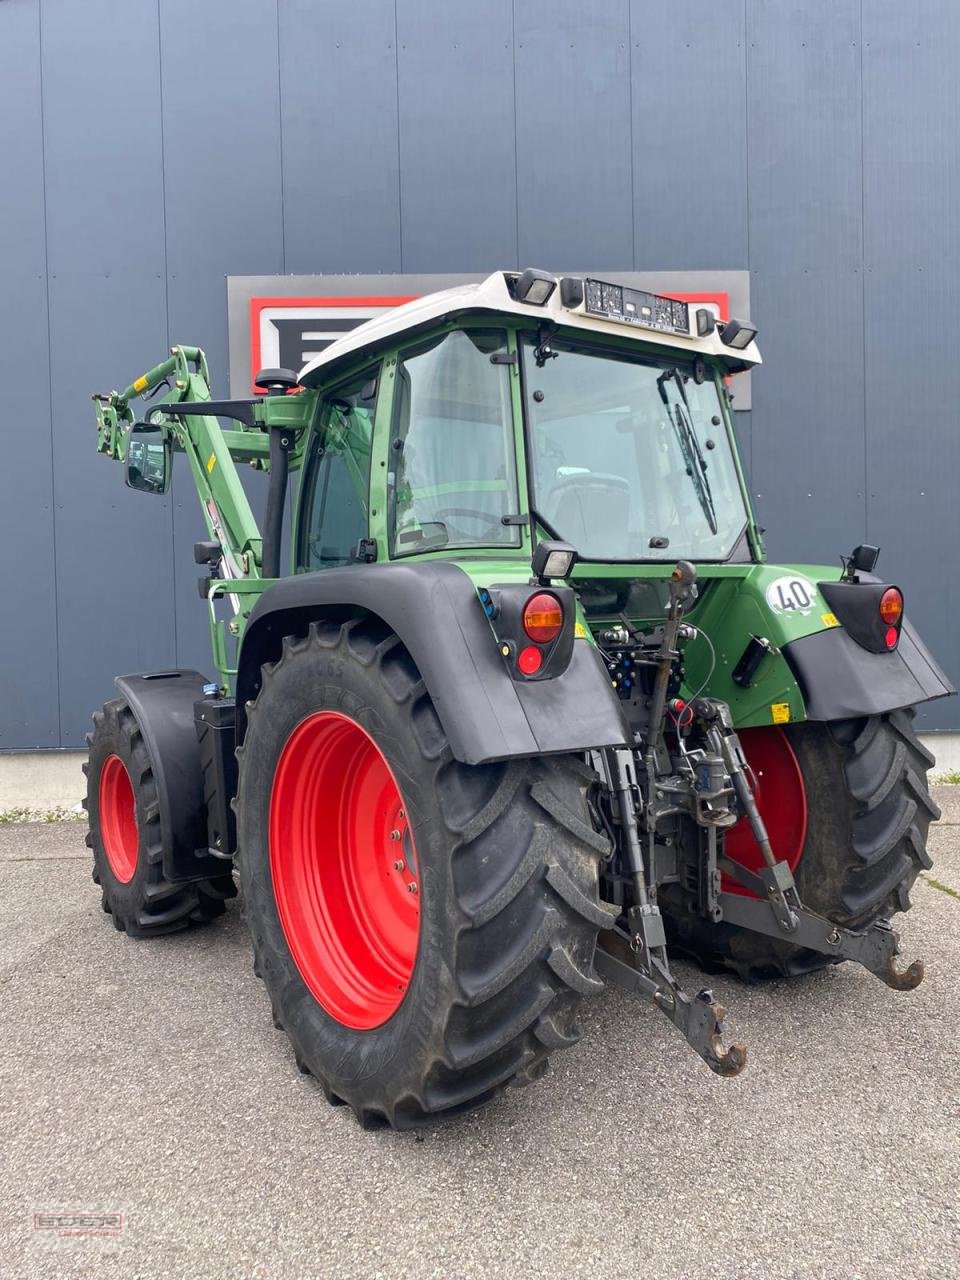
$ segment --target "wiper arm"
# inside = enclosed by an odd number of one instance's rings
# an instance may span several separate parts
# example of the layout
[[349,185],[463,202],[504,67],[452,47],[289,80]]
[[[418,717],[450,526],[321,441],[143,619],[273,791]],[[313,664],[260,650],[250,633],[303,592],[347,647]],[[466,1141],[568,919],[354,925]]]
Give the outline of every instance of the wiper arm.
[[[677,368],[665,371],[657,379],[658,389],[669,419],[675,430],[686,464],[688,473],[693,481],[701,507],[712,534],[718,533],[718,523],[710,485],[707,475],[707,465],[688,415],[689,405],[681,374]],[[665,385],[667,379],[673,379],[676,383],[683,403],[671,407]]]

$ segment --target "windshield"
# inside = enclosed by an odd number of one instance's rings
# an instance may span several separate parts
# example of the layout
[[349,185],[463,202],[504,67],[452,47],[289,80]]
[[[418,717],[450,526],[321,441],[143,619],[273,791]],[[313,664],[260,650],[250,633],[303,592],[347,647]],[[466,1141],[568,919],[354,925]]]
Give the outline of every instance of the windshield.
[[747,513],[715,383],[710,376],[698,385],[688,368],[635,362],[606,353],[570,348],[551,339],[550,348],[557,356],[538,361],[534,343],[523,343],[526,403],[532,448],[533,487],[537,513],[557,536],[573,544],[585,560],[725,559],[735,547],[746,524]]
[[[506,350],[506,333],[488,329],[474,332],[454,331],[403,355],[398,362],[394,415],[391,435],[388,486],[392,554],[396,556],[455,546],[520,546],[514,436],[508,365],[491,357]],[[503,517],[513,515],[514,521],[505,525]]]

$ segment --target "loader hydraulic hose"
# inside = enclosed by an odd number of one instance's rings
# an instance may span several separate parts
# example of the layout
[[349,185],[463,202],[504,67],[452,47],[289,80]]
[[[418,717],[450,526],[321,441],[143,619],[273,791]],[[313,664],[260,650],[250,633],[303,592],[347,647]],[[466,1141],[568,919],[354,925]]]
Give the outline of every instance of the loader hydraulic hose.
[[276,578],[280,576],[280,561],[284,511],[288,472],[290,429],[272,428],[270,432],[269,447],[270,473],[265,515],[262,560],[262,570],[264,578]]

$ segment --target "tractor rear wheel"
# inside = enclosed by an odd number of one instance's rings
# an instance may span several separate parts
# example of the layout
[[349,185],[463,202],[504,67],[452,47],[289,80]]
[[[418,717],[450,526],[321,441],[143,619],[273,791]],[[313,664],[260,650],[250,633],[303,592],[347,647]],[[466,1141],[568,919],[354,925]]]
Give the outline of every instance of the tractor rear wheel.
[[609,848],[591,825],[586,796],[593,775],[569,756],[467,766],[455,761],[420,673],[399,639],[375,619],[312,623],[305,636],[286,638],[280,660],[265,668],[241,749],[237,809],[240,876],[257,971],[268,989],[276,1025],[287,1031],[300,1071],[316,1076],[330,1102],[348,1104],[364,1126],[412,1127],[475,1108],[512,1083],[526,1083],[544,1074],[550,1052],[578,1040],[577,1009],[582,996],[603,989],[592,968],[597,935],[614,917],[598,900],[598,864]]
[[[940,813],[927,788],[927,772],[934,760],[912,730],[912,708],[866,718],[741,731],[741,741],[758,781],[758,805],[769,829],[774,852],[792,866],[802,903],[835,923],[857,929],[910,908],[909,891],[920,869],[932,865],[926,850],[928,826]],[[662,902],[673,946],[691,954],[709,968],[726,967],[748,980],[795,975],[836,963],[825,955],[743,929],[704,921],[674,896],[664,893]],[[759,851],[743,821],[725,837],[729,856],[753,869],[760,865]]]
[[101,888],[103,909],[112,916],[115,927],[133,937],[144,938],[171,933],[224,914],[226,900],[237,895],[232,874],[186,883],[171,883],[163,874],[161,821],[153,764],[134,712],[123,699],[114,699],[94,714],[94,733],[86,735],[89,754],[84,770],[87,776],[87,794],[84,804],[88,812],[89,830],[85,841],[94,854],[93,879]]

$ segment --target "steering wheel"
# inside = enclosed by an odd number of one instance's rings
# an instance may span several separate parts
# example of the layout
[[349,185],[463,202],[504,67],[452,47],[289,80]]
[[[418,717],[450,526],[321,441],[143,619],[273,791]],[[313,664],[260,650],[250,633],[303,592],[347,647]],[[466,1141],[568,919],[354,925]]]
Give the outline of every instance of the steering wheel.
[[[489,513],[475,509],[462,507],[449,507],[436,510],[433,514],[434,519],[446,523],[446,517],[463,517],[483,522],[486,527],[483,532],[492,535],[501,529],[501,517],[493,516]],[[461,537],[468,538],[467,534],[453,526],[455,532]]]

